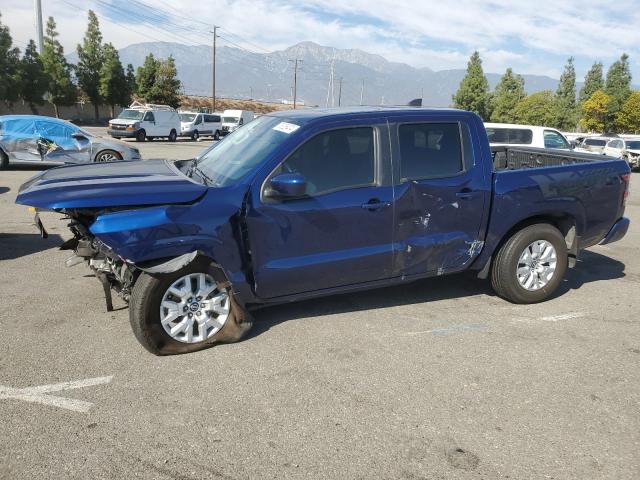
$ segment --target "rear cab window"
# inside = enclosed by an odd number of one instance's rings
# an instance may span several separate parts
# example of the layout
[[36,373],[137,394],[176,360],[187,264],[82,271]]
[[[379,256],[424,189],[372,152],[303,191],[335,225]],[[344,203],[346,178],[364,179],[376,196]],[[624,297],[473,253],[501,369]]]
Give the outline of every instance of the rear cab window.
[[463,158],[463,153],[460,124],[456,122],[448,123],[416,123],[399,125],[400,169],[400,181],[448,177],[459,175],[465,170]]

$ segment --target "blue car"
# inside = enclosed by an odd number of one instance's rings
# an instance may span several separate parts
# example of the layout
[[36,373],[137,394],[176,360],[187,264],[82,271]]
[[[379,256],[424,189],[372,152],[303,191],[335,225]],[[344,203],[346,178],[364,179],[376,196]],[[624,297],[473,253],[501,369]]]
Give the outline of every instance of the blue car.
[[500,147],[492,153],[481,118],[470,112],[402,107],[286,111],[262,116],[224,139],[193,160],[126,162],[60,167],[39,174],[23,185],[16,202],[67,215],[73,236],[61,247],[75,252],[69,263],[86,260],[104,286],[109,310],[112,289],[130,303],[131,326],[139,342],[152,353],[161,355],[191,352],[218,342],[238,341],[251,327],[251,307],[398,284],[428,277],[472,270],[481,278],[489,278],[499,296],[516,303],[540,302],[552,295],[584,247],[619,240],[626,232],[630,221],[623,216],[630,172],[626,161],[557,150]]

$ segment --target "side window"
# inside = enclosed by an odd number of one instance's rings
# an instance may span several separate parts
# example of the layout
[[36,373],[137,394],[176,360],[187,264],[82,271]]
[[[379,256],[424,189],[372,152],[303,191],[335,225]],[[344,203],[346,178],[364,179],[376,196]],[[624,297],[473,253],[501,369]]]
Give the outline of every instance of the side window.
[[401,180],[454,176],[463,171],[463,165],[459,123],[426,123],[424,124],[407,124],[399,126],[400,154],[401,158],[400,165],[400,172]]
[[316,135],[298,148],[279,168],[279,172],[293,172],[302,174],[307,181],[307,192],[311,195],[317,195],[331,191],[341,189],[351,188],[373,184],[375,175],[374,154],[374,138],[373,129],[369,127],[334,130]]
[[547,148],[564,149],[568,149],[571,147],[569,145],[562,135],[557,132],[549,130],[545,130],[543,134],[544,140],[544,147]]
[[195,125],[199,125],[203,123],[203,115],[197,115],[196,120],[194,123]]
[[144,117],[143,121],[155,122],[155,118],[153,112],[147,112]]
[[35,123],[38,130],[41,135],[47,138],[71,138],[72,130],[64,125],[54,122],[40,121]]
[[618,149],[622,149],[623,148],[623,144],[622,140],[616,140],[614,146],[614,148]]
[[212,115],[211,118],[211,122],[220,123],[221,121],[221,117],[217,115]]
[[33,120],[27,119],[20,119],[16,120],[9,120],[4,123],[3,133],[8,136],[18,136],[23,135],[31,136],[37,133],[35,124]]

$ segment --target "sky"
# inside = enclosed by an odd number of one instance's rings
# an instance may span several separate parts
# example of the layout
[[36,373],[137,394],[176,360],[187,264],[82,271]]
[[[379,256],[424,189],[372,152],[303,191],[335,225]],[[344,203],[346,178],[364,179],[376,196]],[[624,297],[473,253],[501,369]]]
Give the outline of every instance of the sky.
[[[593,1],[587,0],[489,0],[423,1],[399,0],[250,0],[42,0],[43,17],[54,16],[66,53],[74,50],[84,34],[88,9],[93,9],[98,14],[104,39],[119,48],[134,43],[159,40],[193,45],[210,43],[212,25],[220,25],[221,45],[239,46],[260,53],[282,49],[306,40],[338,48],[356,48],[381,55],[390,60],[435,70],[464,68],[473,50],[480,51],[486,72],[502,73],[509,66],[519,73],[547,75],[558,78],[568,57],[574,56],[579,81],[595,60],[603,62],[606,68],[624,52],[630,55],[634,83],[640,83],[640,0]],[[33,1],[29,0],[0,0],[1,21],[9,27],[18,47],[22,48],[35,34]]]

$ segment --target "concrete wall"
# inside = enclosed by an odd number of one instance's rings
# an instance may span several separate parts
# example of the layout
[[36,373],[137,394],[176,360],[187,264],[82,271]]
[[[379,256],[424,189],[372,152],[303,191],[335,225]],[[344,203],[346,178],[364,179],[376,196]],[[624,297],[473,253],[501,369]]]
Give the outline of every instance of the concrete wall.
[[[95,124],[94,113],[94,107],[91,103],[84,104],[76,103],[76,105],[59,107],[59,112],[60,118],[82,124]],[[29,115],[34,113],[29,106],[20,100],[9,107],[0,101],[0,115],[21,114],[25,114]],[[49,116],[55,117],[54,107],[50,104],[46,103],[44,104],[35,106],[38,115]],[[102,105],[99,107],[100,125],[106,125],[107,121],[111,119],[109,106]],[[115,107],[114,111],[116,116],[120,113],[122,107]]]

